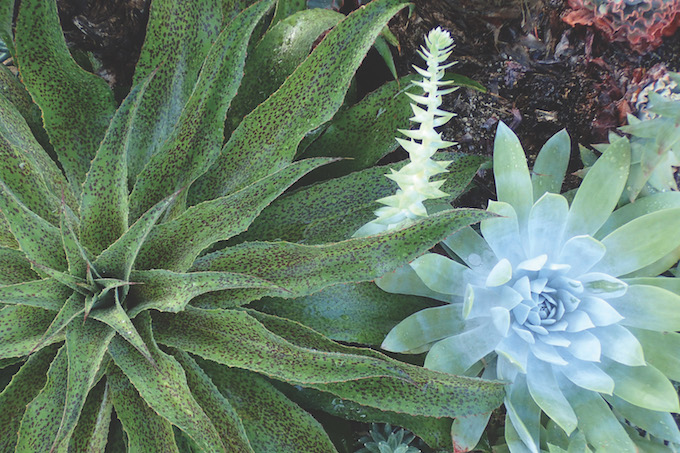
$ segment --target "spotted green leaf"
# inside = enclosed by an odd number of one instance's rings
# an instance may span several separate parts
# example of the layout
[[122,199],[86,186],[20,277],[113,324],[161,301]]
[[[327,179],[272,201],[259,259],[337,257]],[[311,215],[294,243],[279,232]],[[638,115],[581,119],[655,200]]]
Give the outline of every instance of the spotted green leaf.
[[19,305],[17,306],[6,306],[0,310],[0,358],[18,357],[27,355],[35,350],[38,345],[46,346],[52,343],[63,340],[63,335],[55,335],[47,341],[43,339],[46,330],[55,318],[54,312],[30,306]]
[[104,451],[108,440],[109,428],[111,420],[113,405],[111,392],[106,379],[102,379],[96,384],[88,394],[84,405],[79,416],[78,423],[71,437],[68,447],[70,451]]
[[7,304],[31,306],[53,311],[59,311],[63,305],[65,300],[69,298],[73,291],[56,280],[50,278],[48,279],[36,280],[4,286],[0,286],[0,302]]

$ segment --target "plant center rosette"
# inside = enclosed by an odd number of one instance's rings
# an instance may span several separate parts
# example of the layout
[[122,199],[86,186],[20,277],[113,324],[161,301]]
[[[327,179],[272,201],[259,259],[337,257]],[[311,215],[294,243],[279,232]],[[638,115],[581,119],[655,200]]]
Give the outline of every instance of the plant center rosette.
[[[521,145],[513,133],[502,123],[498,129],[494,152],[494,170],[498,199],[489,203],[488,210],[499,216],[482,221],[479,233],[468,226],[441,243],[452,258],[432,253],[419,257],[408,266],[377,281],[385,291],[431,297],[445,303],[415,313],[393,328],[381,347],[399,353],[427,353],[424,366],[435,370],[507,381],[505,440],[511,452],[577,448],[575,444],[605,451],[640,451],[652,444],[678,443],[680,435],[670,412],[678,412],[678,396],[669,379],[677,380],[680,374],[679,364],[667,359],[680,345],[680,284],[677,278],[657,277],[677,262],[680,242],[680,194],[672,192],[645,197],[616,210],[630,167],[630,145],[627,139],[614,140],[586,176],[571,202],[559,193],[568,162],[570,145],[566,132],[558,133],[544,146],[530,175]],[[487,424],[488,413],[455,421],[452,431],[455,444],[472,450]],[[646,430],[644,438],[634,428]]]

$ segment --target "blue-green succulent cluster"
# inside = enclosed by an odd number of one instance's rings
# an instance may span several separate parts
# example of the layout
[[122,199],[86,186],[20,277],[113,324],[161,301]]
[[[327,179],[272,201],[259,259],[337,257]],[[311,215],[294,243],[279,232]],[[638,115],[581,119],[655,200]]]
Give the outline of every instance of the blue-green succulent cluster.
[[[507,381],[505,439],[511,452],[567,451],[593,451],[622,452],[653,451],[666,445],[680,443],[680,434],[671,413],[680,411],[677,394],[669,379],[680,380],[680,333],[680,279],[657,276],[673,266],[673,252],[680,244],[680,193],[668,192],[649,196],[615,210],[628,179],[631,159],[631,146],[626,138],[614,139],[587,174],[571,202],[559,194],[568,163],[570,144],[566,132],[557,133],[542,149],[531,174],[518,138],[502,123],[497,130],[493,162],[498,201],[490,201],[488,210],[499,216],[481,222],[480,233],[468,226],[441,243],[451,257],[430,253],[376,282],[388,292],[430,296],[443,304],[417,312],[394,327],[381,346],[386,350],[402,353],[427,353],[424,367],[456,374],[465,374]],[[488,414],[455,420],[452,432],[456,446],[473,449],[488,421]]]
[[368,436],[364,436],[359,440],[364,446],[355,453],[420,453],[420,449],[409,445],[415,440],[415,436],[402,428],[397,430],[393,430],[392,426],[388,423],[382,426],[372,423]]

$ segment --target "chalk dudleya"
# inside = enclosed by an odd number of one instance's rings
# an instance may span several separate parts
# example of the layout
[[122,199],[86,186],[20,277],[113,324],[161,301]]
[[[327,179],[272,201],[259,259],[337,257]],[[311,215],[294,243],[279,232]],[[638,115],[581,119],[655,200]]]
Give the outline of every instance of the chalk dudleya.
[[[655,451],[680,442],[680,434],[670,412],[678,412],[678,397],[670,380],[680,379],[680,362],[677,358],[680,339],[680,279],[657,276],[674,264],[665,262],[668,254],[680,245],[680,193],[670,192],[649,196],[615,210],[628,177],[631,147],[626,138],[615,139],[587,174],[571,203],[560,192],[569,157],[570,141],[564,130],[553,137],[542,149],[531,174],[518,138],[501,122],[496,135],[493,162],[498,201],[489,201],[488,210],[499,216],[481,221],[481,234],[469,226],[451,236],[442,243],[452,258],[430,252],[376,282],[388,292],[428,296],[445,303],[413,314],[394,327],[381,346],[386,350],[402,353],[426,353],[425,368],[507,381],[505,439],[511,452],[566,451],[596,451],[618,452]],[[463,451],[474,447],[489,420],[489,414],[457,419],[452,428],[453,441]],[[644,438],[635,427],[647,432]]]
[[435,161],[430,158],[439,150],[455,144],[444,140],[435,128],[448,122],[455,114],[440,109],[443,95],[453,92],[457,88],[451,88],[452,82],[442,80],[446,69],[456,63],[444,63],[450,55],[454,44],[450,34],[439,27],[430,31],[419,54],[427,63],[427,69],[413,67],[424,79],[412,82],[423,89],[424,95],[407,94],[415,103],[423,105],[424,109],[413,103],[411,105],[414,116],[409,119],[419,124],[419,128],[410,130],[398,130],[409,139],[396,139],[409,154],[410,162],[398,171],[393,170],[387,177],[397,182],[399,188],[394,195],[382,198],[376,201],[386,205],[375,211],[377,218],[363,226],[355,233],[356,237],[371,235],[397,227],[406,225],[416,219],[426,217],[428,212],[423,204],[425,200],[439,198],[448,195],[439,189],[446,180],[430,181],[431,177],[445,172],[451,161]]

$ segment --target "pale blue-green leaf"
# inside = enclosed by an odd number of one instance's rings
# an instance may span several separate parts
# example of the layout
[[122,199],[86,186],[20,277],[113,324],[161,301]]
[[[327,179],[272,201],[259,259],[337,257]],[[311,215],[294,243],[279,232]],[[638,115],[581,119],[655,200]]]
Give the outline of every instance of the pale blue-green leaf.
[[607,300],[619,297],[625,294],[628,285],[622,281],[607,274],[599,272],[591,272],[579,276],[579,282],[582,283],[587,295],[598,297],[602,297]]
[[65,302],[74,291],[53,279],[49,279],[39,280],[4,286],[0,286],[0,303],[16,305],[27,305],[42,308],[53,311],[59,311]]
[[560,251],[563,243],[562,236],[566,223],[569,207],[567,201],[563,196],[553,193],[544,193],[535,203],[531,209],[528,220],[528,234],[529,248],[528,252],[529,256],[535,256],[543,254],[547,254],[549,258],[555,258]]
[[168,217],[175,217],[184,211],[188,187],[211,166],[219,154],[223,140],[223,127],[227,109],[239,86],[243,73],[247,44],[254,27],[260,19],[273,5],[273,0],[262,0],[245,10],[231,21],[216,39],[206,57],[194,89],[186,104],[175,128],[138,175],[129,200],[130,219],[136,219],[158,202],[176,192],[182,190],[173,201],[168,212]]
[[[611,377],[601,370],[599,366],[590,362],[581,361],[575,358],[570,360],[569,364],[565,366],[554,366],[556,376],[559,378],[558,373],[561,372],[567,379],[580,388],[579,392],[589,393],[588,391],[610,394],[614,391],[614,381]],[[564,391],[565,388],[562,384],[561,387]]]
[[673,417],[670,413],[646,409],[630,403],[615,395],[604,397],[620,415],[624,417],[635,426],[660,439],[680,444],[680,432],[676,423]]
[[71,323],[66,330],[66,346],[68,361],[67,384],[63,415],[59,428],[50,451],[65,451],[78,421],[89,391],[95,383],[95,378],[105,354],[109,343],[116,332],[105,325],[94,321],[87,321],[83,323]]
[[533,453],[539,453],[540,422],[541,410],[533,400],[526,383],[525,375],[520,374],[508,388],[507,395],[504,402],[507,413],[514,428],[526,447]]
[[654,411],[669,412],[680,412],[677,393],[671,382],[658,370],[651,365],[631,367],[606,359],[602,359],[602,369],[615,380],[614,394],[628,402],[637,406]]
[[680,331],[680,296],[662,288],[645,285],[630,285],[624,296],[608,301],[612,307],[620,313],[624,318],[620,323],[626,326],[658,331]]
[[485,282],[485,286],[491,288],[502,286],[511,280],[513,275],[513,270],[512,265],[508,259],[502,258],[491,270],[488,275]]
[[144,400],[151,408],[187,434],[201,449],[218,452],[226,450],[218,432],[211,421],[193,397],[188,386],[185,373],[180,365],[173,357],[162,352],[156,344],[151,332],[151,319],[143,312],[136,319],[143,340],[147,346],[156,365],[155,366],[138,353],[128,342],[117,336],[109,343],[109,352],[115,363],[133,384]]
[[499,448],[499,453],[536,453],[535,450],[528,447],[521,438],[517,430],[514,426],[509,414],[506,412],[504,423],[504,439],[506,443]]
[[68,361],[66,348],[62,347],[52,362],[48,371],[46,384],[37,396],[27,406],[19,430],[16,452],[50,452],[57,434],[64,411],[68,382]]
[[657,276],[653,277],[647,277],[629,278],[621,279],[629,285],[639,285],[652,286],[665,289],[678,295],[680,295],[680,278],[676,277],[670,277]]
[[411,295],[427,297],[444,302],[452,303],[456,302],[457,297],[453,296],[434,292],[429,287],[425,285],[415,272],[411,266],[408,264],[398,268],[394,271],[386,274],[375,280],[376,285],[382,290],[390,293]]
[[462,452],[472,451],[479,442],[486,428],[492,413],[472,415],[465,417],[459,417],[454,420],[451,429],[451,436],[455,450]]
[[534,201],[538,200],[544,193],[548,192],[557,194],[561,193],[561,189],[569,161],[571,149],[571,143],[567,131],[563,129],[551,137],[540,150],[533,167],[531,176]]
[[565,349],[578,359],[590,362],[599,362],[601,357],[601,346],[598,338],[589,331],[591,330],[585,330],[585,331],[573,333],[566,333],[565,337],[570,341],[570,345]]
[[528,360],[526,377],[528,390],[532,398],[537,405],[569,435],[576,429],[578,422],[576,415],[561,391],[551,366],[545,362],[532,357]]
[[606,252],[606,248],[602,243],[590,236],[586,235],[579,235],[571,238],[566,241],[555,261],[561,264],[571,266],[565,276],[572,278],[576,278],[592,269],[602,258]]
[[23,82],[42,111],[44,123],[52,144],[74,193],[79,197],[85,176],[115,109],[115,103],[112,91],[103,79],[80,68],[70,55],[59,22],[55,0],[28,0],[21,3],[16,28],[16,43],[18,64]]
[[[219,9],[220,0],[196,0],[187,2],[155,2],[149,6],[149,19],[145,34],[145,40],[135,70],[133,86],[141,83],[155,71],[156,75],[147,89],[147,94],[141,102],[140,114],[135,121],[135,129],[140,132],[130,137],[130,143],[128,155],[130,186],[134,184],[136,178],[151,157],[166,140],[175,126],[194,88],[205,57],[220,31],[222,20],[221,14],[214,12]],[[172,23],[172,32],[168,32],[168,25]]]
[[460,304],[452,304],[439,307],[426,308],[406,318],[391,330],[380,346],[384,349],[392,352],[407,353],[414,351],[422,352],[424,346],[429,347],[432,343],[456,334],[464,329],[465,325]]
[[[518,215],[510,204],[502,202],[496,202],[490,201],[487,210],[500,216],[481,221],[481,231],[482,235],[498,259],[507,259],[512,263],[518,263],[526,259],[526,255],[523,248],[525,245],[520,234],[521,228],[518,222]],[[530,207],[528,207],[526,215],[528,216]]]
[[534,198],[531,180],[524,152],[518,138],[503,122],[499,122],[494,143],[493,166],[498,201],[509,204],[516,211],[520,230],[524,231]]
[[602,327],[592,330],[593,334],[599,339],[603,355],[622,364],[630,366],[642,366],[646,364],[642,345],[630,331],[622,326],[616,324]]
[[672,251],[653,263],[630,273],[626,274],[626,278],[649,277],[656,277],[670,270],[673,266],[677,264],[680,259],[680,245]]
[[632,203],[627,204],[613,212],[607,220],[597,232],[594,237],[600,240],[615,230],[631,221],[650,213],[667,209],[680,208],[680,192],[671,191],[667,192],[662,192],[643,197]]
[[595,326],[609,326],[617,323],[623,318],[616,310],[612,308],[610,304],[604,300],[598,297],[584,296],[586,297],[581,297],[581,302],[578,308],[586,313]]
[[[182,351],[172,350],[173,355],[183,368],[186,374],[188,385],[193,396],[212,421],[228,451],[248,453],[254,453],[242,420],[237,411],[225,397],[211,379],[189,354]],[[247,390],[237,396],[241,397],[249,392]],[[220,385],[226,385],[223,381],[219,380]],[[213,365],[213,370],[220,365]],[[236,401],[243,402],[239,397]]]
[[424,366],[431,369],[457,375],[461,374],[492,351],[502,338],[500,334],[494,329],[490,329],[487,323],[476,323],[472,320],[464,330],[434,343],[427,354]]
[[477,273],[484,274],[489,272],[493,267],[497,263],[498,259],[482,236],[471,227],[466,227],[448,237],[441,243],[443,247],[458,257],[469,267]]
[[621,138],[610,145],[606,151],[589,171],[577,192],[571,205],[565,231],[565,237],[571,237],[579,235],[594,235],[606,221],[614,210],[619,200],[627,179],[630,163],[630,145],[626,139]]
[[662,258],[680,245],[680,208],[675,208],[655,212],[645,215],[625,224],[602,239],[602,243],[606,248],[606,252],[603,258],[594,266],[592,270],[615,276],[625,275],[651,264]]
[[417,258],[409,264],[411,267],[426,286],[435,292],[459,296],[463,296],[465,291],[465,274],[468,268],[444,256],[432,253],[428,253]]
[[644,351],[644,355],[647,362],[664,373],[670,379],[676,381],[680,381],[680,355],[669,352],[680,350],[680,334],[675,332],[659,332],[650,330],[634,328],[628,329],[634,334],[641,344]]
[[291,162],[299,143],[306,134],[330,119],[341,105],[355,71],[378,34],[390,18],[406,5],[400,0],[381,0],[372,2],[352,13],[332,30],[278,90],[243,120],[234,132],[211,170],[193,185],[190,199],[192,204],[236,191]]
[[150,453],[179,453],[175,440],[171,423],[156,413],[139,394],[135,388],[118,367],[112,367],[107,373],[107,384],[110,389],[116,414],[126,434],[127,446],[129,452]]
[[[523,300],[523,296],[519,292],[507,286],[487,288],[469,285],[466,290],[463,307],[463,314],[464,318],[468,319],[480,317],[489,317],[495,307],[502,308],[508,311],[513,309]],[[501,331],[505,335],[507,331]]]
[[44,386],[46,381],[46,374],[55,355],[56,347],[45,348],[31,355],[12,378],[11,382],[0,393],[0,430],[0,451],[14,453],[21,420],[27,405],[35,398]]
[[599,394],[578,388],[568,382],[561,381],[560,386],[570,404],[579,419],[579,429],[584,433],[589,444],[593,446],[597,451],[624,453],[637,453],[635,446],[607,404]]

